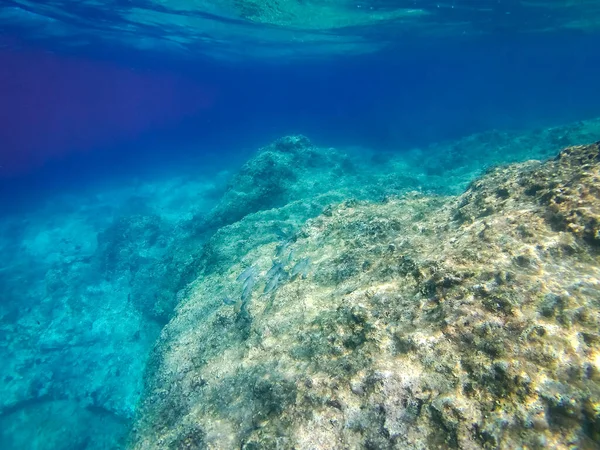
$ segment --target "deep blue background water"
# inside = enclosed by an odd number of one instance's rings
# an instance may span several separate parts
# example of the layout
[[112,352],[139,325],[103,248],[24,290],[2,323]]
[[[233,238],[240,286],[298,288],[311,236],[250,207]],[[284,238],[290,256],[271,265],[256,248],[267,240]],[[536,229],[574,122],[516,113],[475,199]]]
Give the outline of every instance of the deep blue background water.
[[146,130],[134,139],[118,139],[110,145],[94,146],[48,162],[43,168],[0,184],[5,209],[26,204],[32,194],[36,200],[57,188],[83,188],[87,183],[114,178],[118,174],[129,176],[149,170],[165,171],[167,167],[180,167],[193,160],[198,168],[228,165],[232,159],[241,161],[257,147],[287,133],[303,133],[319,144],[335,146],[349,145],[397,151],[490,129],[520,129],[557,124],[596,116],[600,111],[600,92],[597,81],[600,77],[600,36],[564,32],[551,35],[498,35],[481,38],[461,38],[400,43],[394,50],[382,54],[312,63],[257,62],[253,63],[182,62],[163,54],[143,55],[124,51],[120,53],[98,47],[78,57],[147,70],[168,69],[217,88],[218,94],[212,106],[167,128]]

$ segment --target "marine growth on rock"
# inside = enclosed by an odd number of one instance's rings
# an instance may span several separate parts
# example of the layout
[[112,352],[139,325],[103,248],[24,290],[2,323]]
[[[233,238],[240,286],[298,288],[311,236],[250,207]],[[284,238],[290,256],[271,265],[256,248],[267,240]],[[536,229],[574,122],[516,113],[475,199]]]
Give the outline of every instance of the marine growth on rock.
[[[183,308],[179,309],[160,337],[131,446],[136,449],[189,448],[232,449],[434,449],[599,448],[600,439],[600,147],[596,144],[566,148],[556,158],[491,168],[458,196],[427,195],[415,192],[376,201],[335,202],[322,214],[304,220],[286,248],[294,257],[272,261],[278,238],[267,239],[255,230],[270,227],[275,219],[289,220],[285,207],[248,215],[235,224],[221,229],[210,241],[211,264],[206,264]],[[210,308],[212,298],[223,298],[222,292],[250,292],[256,283],[266,293],[250,302],[251,293],[241,294],[247,315],[226,307]]]

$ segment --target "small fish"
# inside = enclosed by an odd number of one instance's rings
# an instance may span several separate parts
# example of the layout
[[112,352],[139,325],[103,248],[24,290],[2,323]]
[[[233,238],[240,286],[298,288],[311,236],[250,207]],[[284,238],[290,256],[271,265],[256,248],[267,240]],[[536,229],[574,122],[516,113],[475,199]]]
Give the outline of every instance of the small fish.
[[243,303],[247,302],[251,296],[252,290],[256,282],[254,276],[250,276],[252,277],[247,278],[243,289],[241,299]]
[[280,257],[285,251],[290,244],[290,241],[288,240],[281,242],[277,245],[275,253],[276,257]]
[[293,259],[295,253],[293,249],[292,249],[289,254],[287,260],[288,263],[290,263]]
[[281,275],[279,272],[270,278],[266,285],[263,294],[267,294],[276,290],[279,285],[281,279]]
[[237,281],[244,281],[255,274],[255,268],[254,266],[250,266],[244,270],[237,278]]
[[253,274],[250,276],[244,281],[243,288],[246,289],[249,287],[249,289],[252,289],[256,282],[256,278],[254,274]]
[[264,295],[273,291],[278,287],[281,282],[289,278],[288,274],[284,269],[284,267],[282,263],[274,261],[272,266],[267,273],[265,277],[266,279],[266,283],[264,291]]
[[274,262],[272,267],[269,270],[266,275],[267,280],[268,279],[272,278],[275,274],[284,270],[283,264],[282,264],[278,262]]
[[292,278],[294,278],[300,274],[302,274],[302,278],[304,279],[307,277],[310,264],[310,258],[304,258],[295,264],[290,273]]
[[232,306],[236,304],[238,302],[228,297],[225,297],[223,300],[223,302],[225,305]]
[[288,234],[286,231],[278,229],[275,229],[274,232],[278,237],[282,240],[288,239]]

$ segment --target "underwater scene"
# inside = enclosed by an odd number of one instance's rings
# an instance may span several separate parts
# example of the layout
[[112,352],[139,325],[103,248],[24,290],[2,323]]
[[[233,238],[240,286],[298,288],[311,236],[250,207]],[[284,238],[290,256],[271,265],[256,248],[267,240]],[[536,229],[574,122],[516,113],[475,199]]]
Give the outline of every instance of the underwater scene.
[[0,11],[0,450],[259,450],[600,449],[600,1],[585,0],[3,0]]

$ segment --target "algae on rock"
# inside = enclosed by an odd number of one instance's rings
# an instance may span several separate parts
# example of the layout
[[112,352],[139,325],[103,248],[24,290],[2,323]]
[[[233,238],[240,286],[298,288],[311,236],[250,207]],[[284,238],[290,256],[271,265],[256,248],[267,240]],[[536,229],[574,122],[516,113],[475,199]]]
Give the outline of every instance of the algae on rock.
[[237,244],[261,227],[265,229],[291,206],[250,214],[215,233],[210,242],[213,255],[163,331],[147,375],[147,390],[130,446],[135,449],[168,448],[294,448],[298,449],[379,448],[412,449],[453,448],[597,448],[600,441],[600,272],[598,251],[600,222],[600,148],[598,144],[564,149],[554,160],[497,167],[473,182],[461,197],[441,197],[413,193],[379,202],[362,200],[339,203],[301,225],[288,246],[297,262],[310,257],[312,271],[308,276],[286,278],[275,291],[254,298],[243,315],[221,301],[240,285],[235,278],[252,264],[261,281],[273,265],[277,239],[254,239],[249,246]]

